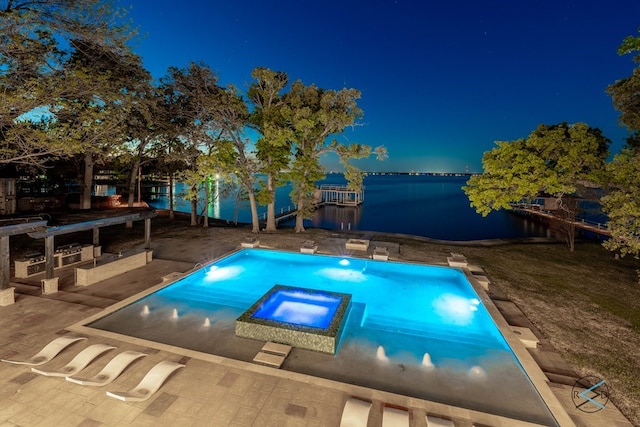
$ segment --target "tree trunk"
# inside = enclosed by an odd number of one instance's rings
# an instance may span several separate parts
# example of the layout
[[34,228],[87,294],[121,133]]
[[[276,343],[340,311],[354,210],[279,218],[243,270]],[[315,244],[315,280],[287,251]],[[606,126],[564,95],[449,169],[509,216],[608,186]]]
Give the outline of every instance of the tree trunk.
[[87,209],[91,209],[91,194],[93,179],[94,160],[92,151],[86,151],[84,158],[84,171],[83,182],[81,188],[79,208],[89,210]]
[[173,194],[174,180],[173,173],[170,173],[169,176],[169,190],[168,188],[169,194],[169,217],[172,221],[174,218],[174,199]]
[[[197,197],[193,196],[191,200],[191,221],[190,225],[193,226],[197,225],[198,221],[197,220]],[[192,189],[195,195],[197,190],[197,186],[193,186]]]
[[139,167],[140,163],[137,159],[132,166],[130,172],[130,176],[128,188],[128,198],[127,202],[129,208],[133,207],[135,199],[135,193],[136,181]]
[[276,231],[275,212],[275,190],[273,181],[273,177],[270,173],[267,177],[267,189],[271,197],[270,201],[267,205],[267,221],[265,231]]
[[304,217],[305,216],[301,213],[304,211],[304,202],[302,197],[300,197],[298,201],[297,208],[296,218],[295,231],[297,233],[306,231],[303,225]]
[[257,204],[253,190],[250,185],[247,188],[250,205],[252,222],[252,233],[259,233],[260,230],[259,225],[259,221],[257,209]]
[[209,224],[209,209],[211,201],[211,193],[209,177],[207,176],[205,179],[205,201],[204,208],[203,223],[203,227],[208,228]]

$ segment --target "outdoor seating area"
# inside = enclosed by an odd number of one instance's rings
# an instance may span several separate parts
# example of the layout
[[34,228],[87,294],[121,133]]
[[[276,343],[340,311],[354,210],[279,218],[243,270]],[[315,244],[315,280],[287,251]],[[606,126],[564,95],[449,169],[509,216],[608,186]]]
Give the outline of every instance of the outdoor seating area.
[[[187,352],[148,345],[136,339],[95,339],[103,336],[97,329],[88,335],[70,325],[97,311],[92,293],[111,294],[117,289],[122,294],[116,298],[122,301],[138,291],[125,291],[131,284],[146,281],[148,288],[190,273],[197,262],[205,262],[203,249],[191,241],[166,241],[153,249],[161,255],[145,266],[128,273],[126,287],[116,278],[80,290],[69,285],[69,274],[59,276],[65,291],[51,297],[25,293],[27,280],[17,285],[18,303],[4,309],[8,327],[3,333],[2,361],[0,371],[5,378],[1,384],[11,394],[10,402],[21,400],[25,416],[36,413],[38,391],[46,385],[61,399],[69,393],[67,383],[87,386],[71,394],[86,396],[79,399],[94,408],[81,414],[66,406],[57,405],[51,413],[88,423],[96,421],[109,425],[132,425],[155,422],[159,425],[176,425],[181,422],[218,422],[222,425],[242,424],[241,418],[255,399],[284,399],[279,407],[268,406],[252,412],[254,426],[276,419],[279,424],[363,425],[389,425],[397,417],[409,420],[409,426],[438,426],[507,425],[504,418],[496,420],[492,415],[397,395],[393,395],[343,383],[334,387],[321,380],[310,383],[287,368],[301,355],[293,350],[294,357],[274,352],[279,343],[258,343],[246,363],[229,360],[200,359]],[[99,354],[82,370],[76,369],[61,381],[30,370],[33,366],[44,372],[62,371],[77,356],[96,343],[116,347]],[[392,259],[407,259],[407,254],[388,242],[371,239],[366,252],[355,253],[351,257],[370,258],[377,248],[387,248]],[[149,393],[148,405],[127,404],[105,391],[141,400],[151,381],[142,382],[147,375],[156,378],[166,375],[154,393]],[[314,237],[313,242],[327,253],[345,248],[346,238],[327,234]],[[282,247],[296,253],[305,241],[299,238],[281,239],[277,236],[261,235],[266,247]],[[346,420],[353,411],[346,408],[350,396],[359,396],[367,416],[363,424],[349,424]],[[283,358],[284,369],[250,360],[257,352]],[[163,360],[185,366],[188,360],[189,370],[174,375],[181,367],[151,370]],[[235,251],[242,235],[234,235],[222,243],[216,238],[216,244]],[[190,412],[183,411],[184,406],[203,408],[213,405],[231,409],[213,414],[202,409]],[[603,412],[617,421],[624,420],[612,404]],[[382,349],[381,355],[394,364],[394,351]],[[2,420],[20,424],[20,414],[7,415]],[[569,396],[570,387],[553,388],[555,394]],[[53,342],[43,348],[34,348],[34,342],[47,342],[45,338]],[[469,268],[476,281],[484,271]],[[202,379],[201,386],[191,388],[194,377]],[[282,397],[291,390],[299,390],[294,397]],[[250,393],[238,388],[252,384]],[[549,348],[543,343],[532,351]],[[215,391],[215,398],[209,396],[205,390]],[[129,408],[127,417],[119,408]],[[439,263],[444,264],[445,256],[440,254]],[[410,261],[419,262],[417,253]],[[315,408],[323,414],[321,420]],[[240,394],[244,400],[238,404]]]
[[[70,362],[57,369],[47,369],[32,367],[31,371],[44,376],[53,377],[60,377],[72,383],[89,386],[102,386],[112,383],[134,360],[147,355],[139,352],[127,351],[121,353],[110,360],[98,374],[90,378],[72,377],[82,371],[104,353],[118,348],[107,344],[91,344],[76,354]],[[169,361],[161,361],[151,368],[137,386],[126,392],[114,391],[107,391],[106,395],[120,400],[141,402],[149,399],[156,393],[173,372],[186,365]],[[22,360],[0,359],[2,362],[20,365],[30,365],[39,366],[51,361],[73,343],[88,339],[83,337],[63,336],[53,340],[42,348],[36,355]]]

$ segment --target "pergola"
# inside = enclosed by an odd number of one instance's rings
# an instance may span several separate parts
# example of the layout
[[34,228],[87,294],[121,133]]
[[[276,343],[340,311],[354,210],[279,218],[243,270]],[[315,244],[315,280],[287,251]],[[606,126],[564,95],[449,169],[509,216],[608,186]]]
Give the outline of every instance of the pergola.
[[106,218],[59,226],[47,227],[46,221],[36,221],[0,227],[0,268],[2,272],[0,279],[0,289],[7,289],[10,284],[10,258],[9,237],[13,235],[26,234],[32,238],[45,240],[45,278],[50,279],[54,277],[54,255],[55,251],[54,242],[55,236],[88,230],[93,230],[93,246],[99,245],[99,229],[103,227],[141,220],[145,220],[145,248],[150,249],[151,219],[158,214],[154,211],[145,211],[136,213]]
[[8,288],[10,285],[10,253],[9,240],[10,236],[28,233],[44,227],[46,227],[47,221],[37,218],[41,220],[33,220],[27,219],[28,222],[25,222],[17,224],[12,224],[0,227],[0,290]]

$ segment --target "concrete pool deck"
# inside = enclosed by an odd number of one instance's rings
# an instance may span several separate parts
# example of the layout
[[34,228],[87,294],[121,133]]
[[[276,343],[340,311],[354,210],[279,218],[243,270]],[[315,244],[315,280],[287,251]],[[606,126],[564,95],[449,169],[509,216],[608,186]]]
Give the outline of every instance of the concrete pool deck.
[[[74,344],[46,366],[53,369],[62,366],[87,345],[99,343],[111,344],[118,347],[88,367],[83,376],[95,374],[117,352],[134,349],[149,355],[137,361],[109,386],[95,388],[76,385],[60,379],[40,376],[23,366],[0,363],[0,425],[43,426],[155,425],[252,426],[338,426],[344,403],[349,396],[357,396],[374,401],[368,426],[381,426],[382,403],[410,408],[411,426],[426,427],[425,414],[432,414],[452,419],[457,427],[466,427],[474,424],[498,426],[530,425],[473,411],[257,365],[160,345],[151,346],[141,340],[106,338],[97,333],[90,333],[86,343]],[[85,288],[73,286],[73,269],[63,269],[58,273],[61,292],[41,296],[39,278],[23,279],[16,283],[16,304],[0,308],[2,326],[0,330],[0,358],[27,358],[59,335],[75,333],[68,328],[103,309],[162,282],[164,277],[192,270],[196,264],[215,259],[239,247],[243,236],[239,233],[235,242],[222,239],[181,240],[171,239],[153,241],[154,260],[146,266]],[[568,415],[562,425],[595,426],[631,426],[610,402],[603,411],[590,414],[576,410],[571,398],[572,371],[544,341],[540,340],[539,348],[527,350],[551,381],[550,389]],[[186,367],[170,377],[159,391],[147,402],[125,403],[107,397],[105,391],[124,391],[132,388],[153,365],[162,360],[185,363]],[[515,305],[490,290],[492,300],[509,325],[533,328]],[[297,252],[306,235],[284,239],[276,234],[260,234],[260,246]],[[320,253],[344,253],[344,241],[334,237],[316,241]],[[398,245],[388,245],[391,259],[404,260]],[[428,263],[446,265],[446,259],[433,258]],[[374,246],[386,246],[377,240]]]

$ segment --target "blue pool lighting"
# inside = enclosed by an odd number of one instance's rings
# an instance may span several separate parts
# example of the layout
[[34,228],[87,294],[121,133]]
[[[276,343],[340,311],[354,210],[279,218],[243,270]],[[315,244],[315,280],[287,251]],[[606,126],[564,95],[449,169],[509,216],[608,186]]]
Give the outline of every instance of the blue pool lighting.
[[87,320],[88,327],[150,341],[251,363],[266,341],[288,344],[294,348],[281,369],[478,411],[541,425],[558,426],[556,421],[486,307],[490,302],[477,293],[462,270],[448,267],[256,249],[243,249],[222,258],[160,289],[148,292],[136,301]]
[[341,299],[337,297],[326,294],[310,293],[300,291],[282,290],[278,290],[272,294],[251,317],[283,322],[296,325],[319,328],[323,329],[328,327],[340,303]]

